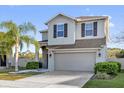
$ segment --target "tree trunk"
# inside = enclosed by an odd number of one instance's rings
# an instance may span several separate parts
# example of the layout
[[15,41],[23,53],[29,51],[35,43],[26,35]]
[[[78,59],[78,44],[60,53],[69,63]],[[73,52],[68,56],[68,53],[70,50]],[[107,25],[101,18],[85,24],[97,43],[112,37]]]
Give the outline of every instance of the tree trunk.
[[19,43],[17,43],[15,47],[15,72],[18,72],[18,57],[19,53],[18,55],[19,49]]

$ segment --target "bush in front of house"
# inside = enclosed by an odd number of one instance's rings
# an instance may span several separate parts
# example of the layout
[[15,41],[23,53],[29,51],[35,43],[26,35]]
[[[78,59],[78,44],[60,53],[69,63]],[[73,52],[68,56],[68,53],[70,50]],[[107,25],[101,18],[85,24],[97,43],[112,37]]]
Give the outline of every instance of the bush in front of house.
[[111,79],[111,75],[110,75],[106,73],[98,72],[95,76],[96,79]]
[[118,72],[121,72],[121,63],[113,61],[111,61],[109,62],[116,63],[118,66]]
[[119,51],[121,52],[116,53],[116,57],[119,58],[124,58],[124,50]]
[[95,66],[95,74],[97,74],[99,72],[108,74],[115,75],[118,73],[119,69],[119,67],[117,63],[113,62],[102,62],[100,63],[96,63]]
[[39,62],[28,62],[26,65],[26,69],[38,69],[39,67]]

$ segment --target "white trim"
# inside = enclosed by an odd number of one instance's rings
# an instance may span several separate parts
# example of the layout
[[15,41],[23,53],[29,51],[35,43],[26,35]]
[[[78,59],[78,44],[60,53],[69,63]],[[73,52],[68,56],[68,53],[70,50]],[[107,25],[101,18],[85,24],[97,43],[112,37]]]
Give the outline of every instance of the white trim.
[[79,51],[57,51],[53,52],[56,54],[57,53],[92,53],[90,52],[96,53],[98,51],[94,50],[88,50],[90,51],[87,50],[83,51],[77,50]]
[[100,49],[102,48],[73,48],[71,49],[48,49],[48,51],[52,51],[54,53],[62,53],[75,52],[96,52]]
[[84,50],[94,50],[92,49],[97,50],[102,48],[71,48],[69,49],[53,49],[54,51],[61,50],[66,50],[70,51],[75,50],[81,50],[79,51]]
[[60,14],[57,14],[50,19],[46,22],[45,23],[46,25],[52,20],[58,16],[60,15],[64,16],[73,20],[76,20],[74,17],[68,16],[62,13],[58,13]]
[[70,49],[53,49],[53,51],[65,51],[63,50],[68,51],[75,51],[88,50],[97,50],[102,48],[72,48]]

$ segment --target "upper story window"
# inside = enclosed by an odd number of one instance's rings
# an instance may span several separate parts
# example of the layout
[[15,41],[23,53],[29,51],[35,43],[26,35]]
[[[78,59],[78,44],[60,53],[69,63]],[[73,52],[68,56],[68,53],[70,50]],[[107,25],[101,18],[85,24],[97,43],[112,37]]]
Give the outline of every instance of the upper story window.
[[68,35],[68,24],[66,23],[62,24],[57,24],[53,25],[53,38],[62,37],[67,37]]
[[85,26],[85,36],[93,36],[93,23],[86,23]]
[[57,37],[64,37],[64,24],[57,24],[57,34],[56,32]]

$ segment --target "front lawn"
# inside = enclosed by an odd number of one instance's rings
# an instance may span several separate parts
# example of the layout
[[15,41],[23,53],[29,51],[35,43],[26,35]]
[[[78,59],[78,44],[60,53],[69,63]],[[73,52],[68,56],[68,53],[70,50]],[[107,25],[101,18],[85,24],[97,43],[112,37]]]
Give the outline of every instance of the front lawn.
[[28,77],[35,75],[42,74],[39,72],[31,72],[18,74],[14,74],[6,72],[5,73],[1,72],[3,73],[0,73],[0,80],[16,80]]
[[99,79],[90,80],[82,87],[85,88],[124,88],[124,71],[123,71],[119,73],[118,74],[115,78],[114,78],[110,80],[97,80]]
[[[14,68],[12,68],[8,69],[0,70],[0,80],[16,80],[28,77],[35,75],[41,74],[41,72],[34,72],[20,73],[16,74],[14,73],[10,73],[8,72],[13,72],[14,70]],[[25,68],[21,68],[20,70],[24,69]]]

